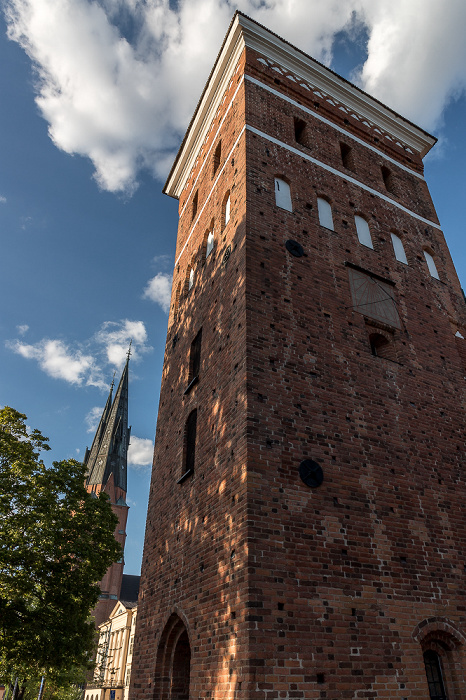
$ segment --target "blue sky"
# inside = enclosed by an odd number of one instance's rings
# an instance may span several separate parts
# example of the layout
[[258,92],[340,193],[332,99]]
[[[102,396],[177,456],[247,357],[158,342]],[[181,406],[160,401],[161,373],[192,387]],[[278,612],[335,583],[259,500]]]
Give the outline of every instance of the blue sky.
[[134,351],[130,366],[130,416],[133,438],[128,484],[129,519],[126,552],[126,573],[139,573],[142,550],[150,471],[149,465],[155,428],[167,322],[167,307],[177,230],[177,202],[161,194],[164,180],[236,6],[341,73],[438,136],[439,143],[425,160],[427,181],[462,284],[466,287],[466,264],[462,214],[466,177],[465,116],[466,53],[463,32],[466,21],[466,6],[461,2],[377,0],[267,1],[186,0],[170,4],[163,0],[102,0],[98,3],[81,0],[5,0],[0,21],[0,276],[2,308],[0,319],[0,402],[28,414],[28,424],[49,436],[52,449],[45,459],[81,458],[93,439],[92,420],[104,404],[114,370],[119,371],[131,337]]

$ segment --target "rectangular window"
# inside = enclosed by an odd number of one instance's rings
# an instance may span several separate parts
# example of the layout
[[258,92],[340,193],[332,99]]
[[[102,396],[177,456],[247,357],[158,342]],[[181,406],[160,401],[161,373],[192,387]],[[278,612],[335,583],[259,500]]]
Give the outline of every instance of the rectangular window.
[[307,146],[307,133],[306,135],[307,127],[306,123],[304,120],[297,118],[294,119],[294,124],[295,138],[296,142],[303,146]]
[[352,148],[345,143],[341,142],[340,147],[342,162],[343,166],[348,169],[354,171],[354,163],[352,151]]

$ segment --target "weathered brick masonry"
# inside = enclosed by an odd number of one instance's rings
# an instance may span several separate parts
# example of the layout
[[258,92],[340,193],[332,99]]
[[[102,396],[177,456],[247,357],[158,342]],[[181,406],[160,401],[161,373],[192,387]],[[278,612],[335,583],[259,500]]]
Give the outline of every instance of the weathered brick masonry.
[[[180,219],[146,534],[131,689],[132,700],[319,698],[430,698],[441,687],[428,686],[423,654],[431,661],[430,674],[441,673],[449,700],[466,698],[465,486],[463,429],[466,319],[464,298],[423,175],[422,157],[436,140],[238,12],[232,24],[167,183],[166,192],[180,199]],[[315,460],[323,470],[323,484],[311,489],[298,475],[302,461]],[[276,204],[276,179],[290,186],[292,212]],[[359,242],[355,216],[367,221],[373,248]],[[334,227],[320,225],[318,198],[331,206]],[[202,328],[199,371],[193,369],[193,341]],[[396,259],[391,234],[402,242],[407,262]],[[187,422],[196,409],[195,450]],[[425,251],[437,268],[439,280],[429,272]],[[208,233],[214,232],[213,251],[208,248]],[[358,283],[370,291],[359,297]]]

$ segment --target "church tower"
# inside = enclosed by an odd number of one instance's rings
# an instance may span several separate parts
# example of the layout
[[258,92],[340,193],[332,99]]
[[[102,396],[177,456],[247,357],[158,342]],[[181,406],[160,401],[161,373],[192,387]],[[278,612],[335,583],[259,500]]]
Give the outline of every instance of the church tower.
[[[127,453],[129,444],[130,432],[128,425],[128,372],[129,352],[115,396],[113,400],[113,383],[90,450],[86,449],[84,463],[87,468],[85,485],[88,492],[98,494],[102,491],[109,496],[113,512],[118,516],[118,522],[115,532],[115,539],[121,544],[123,551],[125,546],[127,517],[129,508],[126,503],[127,481]],[[121,560],[111,565],[100,583],[101,593],[97,606],[93,612],[97,626],[109,617],[120,595],[123,575],[124,562],[123,555]]]
[[466,542],[464,448],[466,310],[464,297],[424,178],[422,158],[435,143],[435,138],[241,13],[234,17],[163,191],[179,200],[179,226],[147,522],[130,695],[132,700],[412,699],[466,698]]

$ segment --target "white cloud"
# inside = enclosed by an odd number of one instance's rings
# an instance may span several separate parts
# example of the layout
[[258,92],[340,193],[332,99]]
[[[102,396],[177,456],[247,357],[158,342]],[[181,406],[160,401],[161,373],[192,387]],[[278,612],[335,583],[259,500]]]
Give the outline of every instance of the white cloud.
[[97,342],[103,347],[108,362],[117,367],[124,365],[131,341],[131,354],[134,360],[139,359],[140,355],[152,350],[147,341],[147,333],[143,321],[133,321],[126,319],[118,322],[105,322],[95,337]]
[[[27,359],[36,360],[43,371],[50,376],[78,386],[95,386],[103,390],[108,390],[110,383],[107,371],[103,368],[108,364],[118,368],[122,366],[126,358],[130,342],[132,340],[131,352],[133,361],[138,361],[142,355],[152,350],[147,341],[147,333],[143,321],[124,320],[103,323],[100,330],[90,339],[71,348],[64,340],[45,338],[34,344],[28,344],[18,339],[6,342],[7,348]],[[20,326],[18,332],[25,328]]]
[[4,196],[0,195],[0,204],[1,202],[3,204],[7,202],[7,198]]
[[96,407],[91,408],[84,418],[84,421],[86,425],[86,432],[90,433],[94,433],[98,426],[103,411],[103,407],[96,406]]
[[148,281],[143,294],[143,298],[147,298],[160,305],[160,306],[167,314],[170,306],[171,291],[172,279],[172,275],[163,273],[160,272]]
[[29,330],[29,326],[26,324],[22,324],[24,325],[20,325],[16,326],[17,331],[19,335],[24,336],[27,332]]
[[150,466],[152,463],[154,445],[151,439],[147,439],[139,438],[135,436],[131,436],[128,452],[128,464],[134,467],[141,467]]
[[[321,61],[330,64],[334,34],[364,23],[369,38],[367,59],[358,76],[363,88],[428,129],[438,125],[445,103],[466,88],[466,43],[463,36],[466,17],[464,0],[352,0],[239,0],[234,4],[227,0],[121,0],[114,2],[104,0],[4,0],[9,35],[27,51],[37,70],[37,103],[49,126],[49,134],[58,148],[90,158],[94,164],[96,180],[104,190],[132,192],[137,185],[138,171],[147,169],[159,178],[165,176],[199,97],[235,6]],[[119,17],[130,17],[131,37],[127,39],[119,29]]]
[[18,340],[6,343],[8,347],[16,353],[27,359],[33,359],[37,360],[42,370],[51,377],[64,380],[72,384],[94,384],[93,377],[94,359],[91,355],[86,355],[79,350],[71,350],[62,340],[45,339],[35,344],[27,344]]

